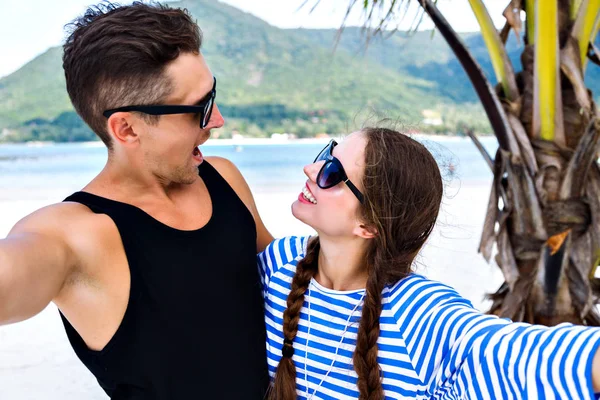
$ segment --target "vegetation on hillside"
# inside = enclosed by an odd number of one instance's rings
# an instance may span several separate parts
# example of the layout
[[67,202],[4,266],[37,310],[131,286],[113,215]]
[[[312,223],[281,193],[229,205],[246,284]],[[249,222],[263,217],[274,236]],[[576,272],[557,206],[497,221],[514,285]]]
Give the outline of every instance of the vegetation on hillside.
[[[319,133],[339,133],[358,123],[357,116],[367,114],[372,110],[421,131],[440,133],[457,132],[461,126],[470,126],[480,132],[492,132],[474,91],[456,58],[441,36],[430,32],[396,33],[386,41],[375,38],[366,50],[360,28],[347,28],[335,52],[332,51],[337,30],[285,30],[274,27],[255,17],[225,4],[208,0],[187,0],[169,5],[176,7],[186,7],[197,19],[204,33],[203,51],[219,81],[217,101],[228,123],[217,133],[223,138],[237,132],[250,136],[266,136],[272,133],[293,133],[301,137],[313,136]],[[80,120],[78,124],[66,93],[61,63],[61,47],[50,49],[14,73],[0,80],[0,141],[46,140],[69,141],[89,140],[95,137]],[[482,39],[479,34],[462,34],[488,76],[494,74]],[[508,47],[511,58],[517,59],[520,51],[513,36]],[[600,85],[600,73],[591,72],[588,77],[589,86]],[[423,113],[437,115],[437,120],[428,122]]]

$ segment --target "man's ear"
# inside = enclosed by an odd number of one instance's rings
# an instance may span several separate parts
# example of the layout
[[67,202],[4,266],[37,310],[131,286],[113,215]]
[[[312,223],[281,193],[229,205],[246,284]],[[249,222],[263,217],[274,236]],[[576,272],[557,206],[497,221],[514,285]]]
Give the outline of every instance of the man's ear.
[[365,224],[359,224],[354,230],[354,234],[365,239],[372,239],[379,234],[376,228],[371,226],[363,225]]
[[115,141],[119,142],[125,145],[135,142],[139,139],[138,135],[134,129],[134,118],[132,114],[127,112],[117,112],[109,117],[107,129]]

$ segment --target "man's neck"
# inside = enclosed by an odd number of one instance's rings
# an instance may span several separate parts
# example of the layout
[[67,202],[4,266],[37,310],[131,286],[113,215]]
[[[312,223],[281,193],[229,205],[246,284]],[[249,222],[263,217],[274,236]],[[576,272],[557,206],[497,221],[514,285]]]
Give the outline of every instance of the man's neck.
[[111,197],[121,201],[130,202],[125,199],[138,198],[153,199],[154,201],[165,202],[171,201],[186,185],[170,182],[149,172],[146,167],[138,163],[110,158],[103,169],[84,189],[98,194],[105,195],[109,193]]
[[360,289],[365,288],[368,275],[365,262],[364,262],[368,241],[364,239],[356,237],[352,238],[342,238],[332,239],[320,236],[320,251],[318,261],[318,271],[315,278],[320,285],[335,290],[343,291]]

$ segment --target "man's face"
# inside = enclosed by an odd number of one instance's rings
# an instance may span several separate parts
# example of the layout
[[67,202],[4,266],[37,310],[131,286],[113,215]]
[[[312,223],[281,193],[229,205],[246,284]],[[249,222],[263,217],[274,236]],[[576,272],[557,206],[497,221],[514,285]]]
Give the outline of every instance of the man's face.
[[[149,169],[160,179],[170,183],[192,184],[198,177],[198,166],[202,161],[202,155],[198,147],[209,138],[211,129],[223,126],[224,120],[216,104],[214,104],[210,120],[204,130],[200,126],[200,114],[182,114],[162,115],[157,125],[145,124],[143,130],[140,134],[140,146],[143,152],[143,159]],[[166,67],[165,74],[170,80],[173,87],[172,94],[162,103],[177,105],[194,105],[212,90],[214,81],[212,74],[201,54],[184,53]]]

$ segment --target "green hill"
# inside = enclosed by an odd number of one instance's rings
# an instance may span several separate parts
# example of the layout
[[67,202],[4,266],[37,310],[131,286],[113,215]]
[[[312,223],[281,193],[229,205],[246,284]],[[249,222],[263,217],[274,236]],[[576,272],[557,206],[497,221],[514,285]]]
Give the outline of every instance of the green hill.
[[[253,16],[228,5],[210,0],[183,0],[169,5],[188,8],[204,32],[203,52],[219,81],[218,104],[229,122],[222,131],[226,134],[235,129],[250,135],[261,135],[276,131],[293,132],[307,137],[318,132],[339,132],[345,130],[359,112],[373,109],[403,123],[427,130],[453,131],[462,122],[482,130],[489,130],[489,125],[465,74],[441,36],[430,32],[419,32],[413,35],[398,32],[384,42],[380,37],[373,41],[365,53],[364,40],[358,28],[346,28],[336,52],[331,52],[336,30],[279,29]],[[61,63],[61,47],[50,49],[14,73],[0,80],[0,132],[5,128],[15,129],[17,134],[5,135],[4,140],[87,140],[93,136],[74,115],[66,93]],[[492,72],[480,34],[463,34],[486,72]],[[437,127],[422,124],[422,111],[427,109],[440,113],[445,124]],[[589,86],[600,87],[599,68],[589,68],[595,70]],[[518,58],[519,50],[511,44],[511,55]]]
[[[375,37],[366,47],[364,36],[359,28],[346,28],[336,48],[360,58],[365,57],[398,73],[425,80],[431,83],[430,89],[435,96],[441,99],[451,99],[457,103],[470,103],[479,101],[462,67],[440,34],[429,31],[411,33],[397,32],[389,38]],[[461,33],[462,38],[490,81],[495,84],[493,68],[482,37],[479,33]],[[297,32],[315,43],[331,49],[335,41],[337,30],[313,30],[299,29]],[[508,43],[507,50],[516,71],[521,71],[520,56],[524,46],[517,43],[516,37],[511,34]],[[586,82],[596,96],[600,96],[600,68],[591,64],[587,71]],[[596,42],[600,46],[600,34]]]

